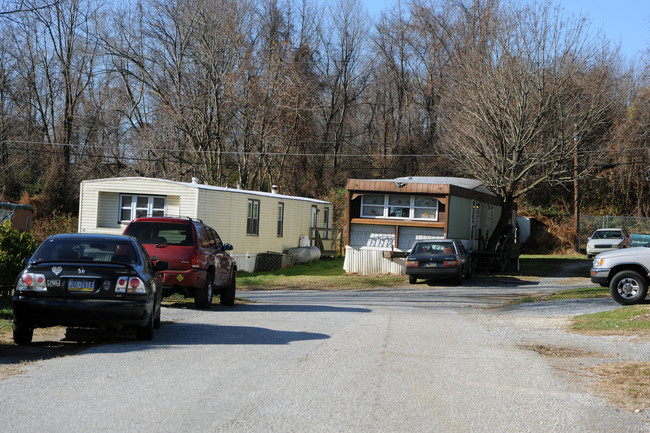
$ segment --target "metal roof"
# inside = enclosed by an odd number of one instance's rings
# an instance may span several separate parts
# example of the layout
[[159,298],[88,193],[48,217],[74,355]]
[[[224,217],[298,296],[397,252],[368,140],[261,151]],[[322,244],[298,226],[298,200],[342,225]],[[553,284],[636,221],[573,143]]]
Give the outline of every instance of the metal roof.
[[464,188],[466,189],[479,191],[491,195],[495,196],[496,194],[488,189],[480,180],[455,177],[434,177],[412,176],[407,177],[401,177],[393,179],[373,179],[368,181],[391,182],[397,185],[416,184],[429,184],[452,185]]

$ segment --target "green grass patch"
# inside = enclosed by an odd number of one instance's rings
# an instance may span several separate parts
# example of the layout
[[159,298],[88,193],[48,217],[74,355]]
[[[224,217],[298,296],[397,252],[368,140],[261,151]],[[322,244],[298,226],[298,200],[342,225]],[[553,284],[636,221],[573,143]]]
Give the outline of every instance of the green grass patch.
[[289,268],[272,271],[254,273],[238,272],[237,283],[238,289],[247,290],[287,290],[294,289],[317,290],[360,290],[374,288],[387,288],[405,284],[408,280],[403,276],[367,276],[347,275],[343,269],[344,258],[339,258],[322,260],[309,264],[296,265]]
[[572,289],[559,292],[551,295],[544,298],[546,300],[555,300],[578,299],[588,299],[605,298],[610,296],[609,288],[598,286],[591,287]]
[[631,330],[650,330],[650,306],[643,304],[623,307],[613,310],[577,316],[574,321],[573,329],[585,331],[608,331]]
[[12,330],[13,315],[10,296],[0,296],[0,332],[7,332]]
[[521,255],[519,260],[520,270],[512,273],[518,275],[540,277],[551,277],[555,276],[568,277],[585,277],[589,276],[589,270],[593,261],[586,259],[586,255]]
[[527,296],[516,301],[516,303],[524,303],[548,301],[552,301],[574,299],[588,299],[605,298],[610,296],[609,288],[597,286],[593,287],[579,288],[562,291],[549,295]]

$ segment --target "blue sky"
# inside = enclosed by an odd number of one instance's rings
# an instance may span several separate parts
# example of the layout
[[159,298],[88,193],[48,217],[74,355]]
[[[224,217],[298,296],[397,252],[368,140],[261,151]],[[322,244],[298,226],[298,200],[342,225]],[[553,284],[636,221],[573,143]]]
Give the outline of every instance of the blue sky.
[[[555,0],[568,14],[585,15],[591,20],[591,30],[595,33],[601,29],[610,41],[621,44],[621,53],[629,59],[633,60],[646,50],[650,49],[650,0]],[[374,15],[383,10],[387,10],[388,5],[394,4],[394,0],[362,0],[370,14]]]

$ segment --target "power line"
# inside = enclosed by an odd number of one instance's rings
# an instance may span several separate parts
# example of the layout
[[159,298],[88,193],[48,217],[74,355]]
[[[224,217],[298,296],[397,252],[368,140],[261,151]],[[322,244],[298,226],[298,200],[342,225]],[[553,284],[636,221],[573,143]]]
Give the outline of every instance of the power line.
[[[289,152],[253,151],[231,150],[226,151],[216,150],[172,149],[161,147],[150,147],[140,150],[157,152],[178,153],[186,153],[204,155],[213,154],[243,156],[282,156],[305,157],[370,158],[424,158],[428,157],[433,158],[448,157],[449,153],[405,154],[382,154],[360,153],[321,153],[313,152],[309,153]],[[38,146],[54,146],[63,147],[67,146],[76,147],[83,147],[84,149],[115,150],[122,152],[129,152],[125,148],[120,149],[109,145],[102,145],[53,143],[13,140],[5,140],[5,143],[37,145]],[[647,151],[649,147],[637,147],[629,148],[617,149],[617,152],[630,152]],[[144,158],[128,157],[124,155],[116,156],[92,155],[94,157],[107,157],[119,159],[136,160]],[[594,150],[580,150],[578,154],[586,155],[598,153],[602,153],[603,149],[596,149]],[[54,153],[59,153],[55,151],[48,151],[44,149],[36,149],[35,152]],[[20,147],[13,147],[17,150],[27,150]],[[319,144],[319,142],[310,142],[313,144]],[[366,144],[371,146],[374,144]]]

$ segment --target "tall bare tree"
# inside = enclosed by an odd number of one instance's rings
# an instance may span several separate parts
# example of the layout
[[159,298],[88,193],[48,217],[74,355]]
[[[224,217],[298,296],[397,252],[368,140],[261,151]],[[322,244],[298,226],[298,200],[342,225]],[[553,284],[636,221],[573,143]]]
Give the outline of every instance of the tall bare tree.
[[487,1],[475,0],[469,8],[460,5],[456,21],[446,24],[453,26],[455,50],[453,83],[446,94],[444,126],[445,138],[450,147],[450,156],[466,175],[479,179],[498,196],[502,204],[501,217],[487,247],[496,245],[502,227],[508,223],[516,199],[532,189],[549,182],[569,181],[590,172],[597,161],[581,158],[577,173],[573,161],[578,152],[598,150],[606,137],[599,135],[612,120],[612,71],[615,58],[601,41],[589,35],[583,19],[565,19],[559,10],[547,4],[524,6]]
[[[323,185],[332,184],[327,179],[332,175],[335,179],[342,160],[340,154],[353,142],[360,133],[354,120],[360,99],[367,86],[369,64],[368,53],[368,18],[359,0],[336,0],[331,5],[327,13],[328,19],[327,26],[322,28],[320,42],[322,48],[317,68],[322,82],[322,91],[318,109],[320,121],[319,144],[316,148],[318,152],[332,157],[315,162],[314,172],[319,183]],[[325,175],[326,168],[331,172],[330,176]]]
[[157,171],[173,170],[169,177],[181,178],[188,174],[195,175],[212,184],[221,184],[225,179],[224,165],[229,141],[234,83],[233,76],[241,54],[240,38],[243,33],[240,27],[246,15],[246,3],[238,0],[206,1],[166,0],[151,0],[140,4],[135,11],[124,11],[116,22],[113,38],[104,40],[124,79],[126,94],[132,105],[130,113],[133,117],[130,123],[151,150],[141,154],[145,160],[156,154],[159,166],[151,167]]
[[12,18],[13,40],[19,52],[17,56],[22,82],[30,92],[30,100],[40,133],[38,140],[48,144],[50,158],[45,191],[50,207],[62,207],[67,210],[73,209],[77,178],[71,170],[73,152],[78,144],[78,135],[83,127],[82,110],[84,95],[97,70],[95,62],[98,56],[98,45],[94,36],[101,3],[84,0],[62,0],[43,8],[36,8],[27,12],[21,12]]

